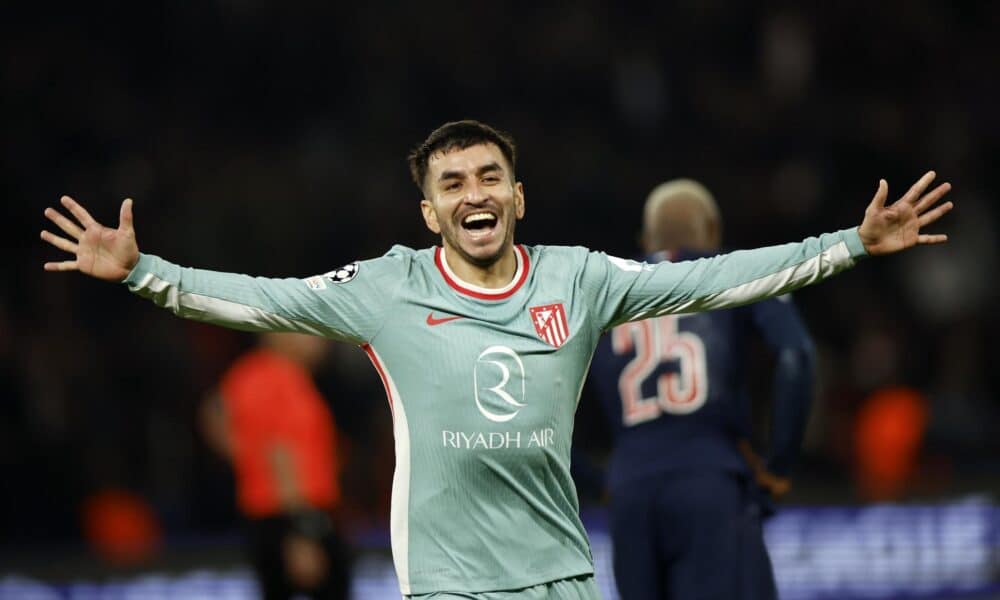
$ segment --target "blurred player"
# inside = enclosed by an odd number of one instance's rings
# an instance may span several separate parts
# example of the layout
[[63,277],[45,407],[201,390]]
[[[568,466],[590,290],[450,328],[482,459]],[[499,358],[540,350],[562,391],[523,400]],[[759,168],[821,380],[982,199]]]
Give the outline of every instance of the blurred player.
[[68,237],[42,232],[43,239],[75,256],[46,266],[50,271],[79,271],[109,281],[127,283],[132,291],[184,317],[250,330],[289,330],[315,334],[363,346],[383,380],[393,415],[396,451],[391,513],[393,557],[402,594],[419,598],[598,598],[592,558],[569,471],[574,412],[590,360],[602,332],[624,322],[668,314],[724,308],[780,295],[848,269],[864,255],[893,253],[915,245],[944,242],[945,236],[919,233],[951,208],[950,202],[935,206],[949,189],[948,183],[925,193],[935,174],[927,173],[900,200],[886,207],[887,184],[882,180],[860,226],[793,243],[682,263],[641,264],[576,247],[515,245],[514,226],[525,214],[524,186],[515,177],[515,148],[511,138],[475,120],[447,123],[430,134],[410,155],[411,174],[423,197],[419,205],[427,227],[441,238],[441,246],[417,250],[395,245],[386,255],[303,279],[272,279],[186,268],[138,251],[129,199],[122,204],[119,229],[105,228],[69,196],[61,200],[76,222],[49,208],[45,213]]
[[346,599],[349,589],[349,554],[330,517],[340,498],[339,480],[340,460],[336,427],[326,402],[314,384],[311,373],[324,356],[327,342],[323,338],[294,333],[263,333],[258,347],[238,359],[223,376],[217,393],[210,395],[202,406],[202,426],[209,443],[233,463],[239,507],[247,522],[250,560],[265,600],[287,599],[301,593],[317,599]]
[[[811,401],[815,364],[813,344],[789,297],[785,296],[738,308],[701,313],[671,315],[619,325],[601,339],[592,364],[591,381],[614,426],[614,445],[608,473],[615,576],[624,600],[708,598],[775,598],[772,568],[763,543],[755,485],[777,497],[788,490],[788,473],[797,455]],[[676,180],[659,185],[648,197],[644,212],[642,240],[648,263],[690,260],[719,252],[721,222],[717,205],[708,190],[693,180]],[[748,337],[759,335],[776,354],[770,457],[765,465],[749,446],[751,409],[746,387]]]

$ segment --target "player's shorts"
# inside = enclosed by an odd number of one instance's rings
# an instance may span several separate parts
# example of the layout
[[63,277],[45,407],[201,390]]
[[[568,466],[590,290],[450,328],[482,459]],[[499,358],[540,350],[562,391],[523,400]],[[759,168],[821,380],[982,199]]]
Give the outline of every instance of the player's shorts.
[[756,498],[745,478],[736,473],[700,470],[663,473],[625,484],[611,492],[611,523],[616,581],[621,598],[629,600],[775,600],[776,593],[772,567],[764,544]]
[[602,600],[593,575],[586,575],[577,577],[559,580],[516,590],[481,592],[472,593],[466,592],[437,592],[405,596],[410,600]]

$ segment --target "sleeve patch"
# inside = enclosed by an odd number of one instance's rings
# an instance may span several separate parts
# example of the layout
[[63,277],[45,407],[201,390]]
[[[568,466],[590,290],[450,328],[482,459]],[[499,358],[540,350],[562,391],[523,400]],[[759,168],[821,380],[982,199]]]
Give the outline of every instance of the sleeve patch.
[[322,276],[330,280],[334,283],[340,284],[348,282],[355,278],[359,271],[361,265],[356,261],[339,268],[328,272]]
[[326,289],[326,284],[323,276],[313,276],[308,278],[304,279],[304,281],[309,288],[313,290],[321,290]]

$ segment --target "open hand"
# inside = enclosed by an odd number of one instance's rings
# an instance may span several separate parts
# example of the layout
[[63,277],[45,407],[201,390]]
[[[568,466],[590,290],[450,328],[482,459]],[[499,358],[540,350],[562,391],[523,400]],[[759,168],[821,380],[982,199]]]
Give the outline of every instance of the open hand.
[[80,204],[68,196],[63,196],[60,203],[75,217],[76,223],[53,208],[45,208],[44,215],[63,231],[71,240],[43,230],[40,237],[55,247],[74,255],[74,259],[57,262],[47,262],[44,266],[45,271],[78,271],[106,281],[122,282],[140,258],[133,227],[131,199],[123,200],[120,211],[120,221],[117,230],[99,224]]
[[880,180],[878,190],[866,210],[864,219],[858,231],[865,248],[870,255],[878,255],[894,253],[919,244],[939,244],[947,241],[947,236],[942,234],[923,234],[920,229],[934,222],[954,207],[951,201],[934,206],[951,188],[950,183],[943,183],[924,195],[924,192],[936,176],[935,171],[929,171],[923,176],[898,200],[887,207],[885,203],[888,196],[888,184],[884,179]]

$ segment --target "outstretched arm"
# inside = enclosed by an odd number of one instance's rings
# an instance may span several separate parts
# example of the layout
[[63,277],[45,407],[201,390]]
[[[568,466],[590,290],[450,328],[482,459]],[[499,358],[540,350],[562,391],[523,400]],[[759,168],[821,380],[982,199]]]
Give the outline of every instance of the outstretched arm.
[[117,282],[122,282],[140,259],[133,226],[131,198],[124,200],[120,209],[120,221],[117,229],[106,227],[95,220],[84,207],[68,196],[63,196],[60,203],[77,219],[75,223],[58,211],[50,207],[45,209],[44,215],[64,232],[70,239],[42,230],[41,238],[56,247],[73,255],[75,259],[45,263],[44,268],[48,271],[77,271],[103,280]]
[[891,254],[920,244],[937,244],[947,241],[947,235],[922,233],[922,229],[931,224],[952,209],[952,202],[937,203],[951,190],[950,184],[944,183],[926,192],[936,174],[931,170],[923,176],[897,201],[886,207],[888,187],[884,180],[867,208],[861,225],[795,243],[741,251],[690,261],[673,263],[643,264],[607,256],[601,253],[591,253],[582,275],[585,289],[592,291],[597,316],[593,322],[605,330],[620,323],[672,313],[696,312],[737,306],[780,295],[826,279],[852,266],[862,256]]
[[77,202],[65,195],[61,201],[71,218],[52,208],[45,209],[45,216],[64,233],[65,237],[43,230],[41,239],[72,255],[72,260],[45,263],[46,271],[78,271],[106,281],[126,283],[133,293],[146,298],[182,317],[248,331],[292,331],[313,334],[360,344],[370,341],[381,328],[396,289],[404,281],[410,255],[405,252],[392,252],[381,258],[351,264],[352,276],[345,279],[332,277],[341,270],[306,278],[267,278],[181,267],[155,256],[139,252],[133,227],[131,199],[122,202],[119,227],[114,229],[101,225]]

